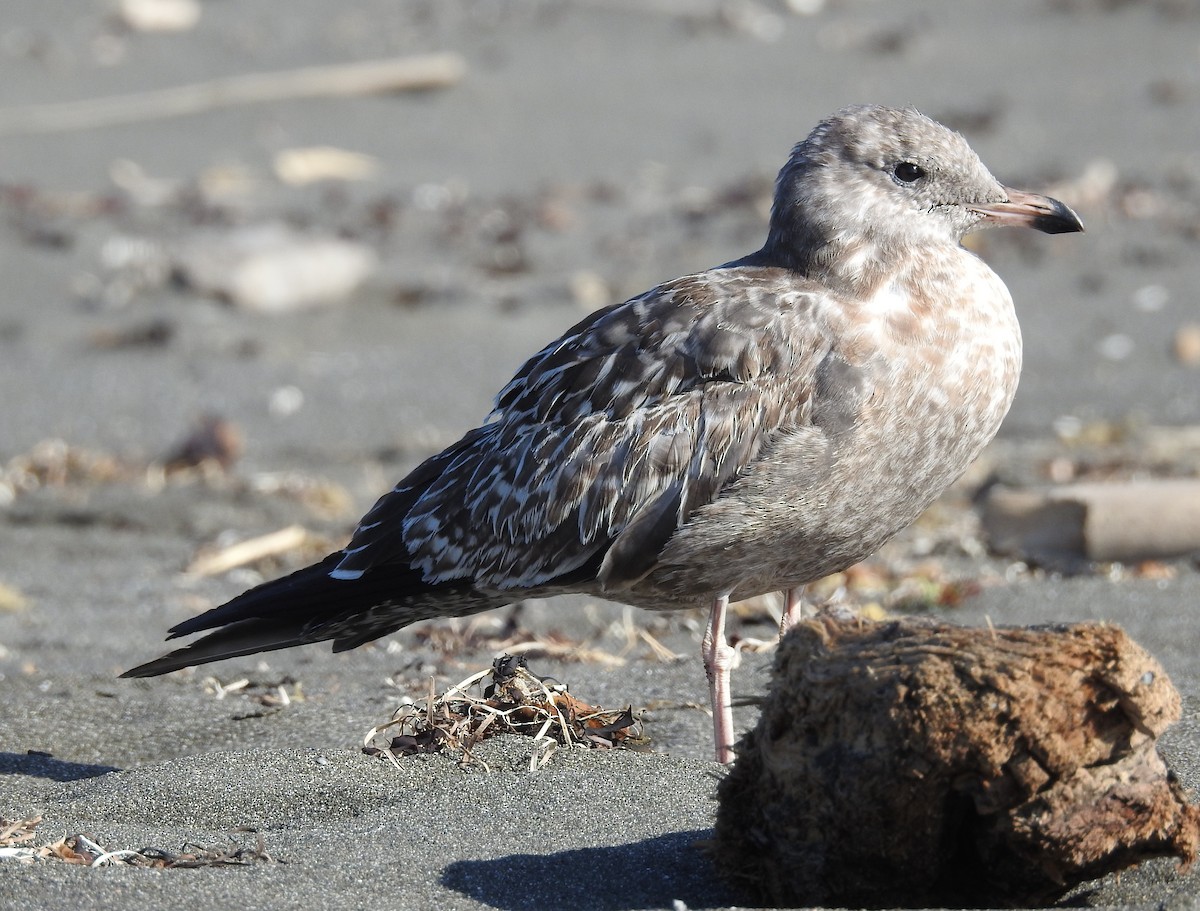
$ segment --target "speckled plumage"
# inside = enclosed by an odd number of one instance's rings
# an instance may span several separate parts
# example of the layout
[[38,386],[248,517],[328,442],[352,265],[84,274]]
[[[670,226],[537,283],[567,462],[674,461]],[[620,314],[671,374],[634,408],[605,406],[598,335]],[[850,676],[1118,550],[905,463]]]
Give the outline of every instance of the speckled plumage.
[[798,586],[861,560],[911,521],[959,475],[995,434],[1015,392],[1021,361],[1020,333],[1010,296],[997,275],[958,243],[965,232],[988,223],[1015,223],[1053,233],[1083,229],[1075,215],[1059,202],[1007,189],[993,178],[960,136],[913,111],[863,106],[845,109],[822,123],[795,149],[779,176],[768,239],[762,250],[727,265],[665,283],[637,298],[593,313],[530,359],[499,394],[487,422],[415,470],[367,512],[346,549],[287,578],[265,584],[171,631],[176,636],[216,628],[216,633],[127,674],[147,675],[220,658],[330,638],[340,651],[428,617],[464,615],[534,595],[586,591],[651,609],[696,607]]

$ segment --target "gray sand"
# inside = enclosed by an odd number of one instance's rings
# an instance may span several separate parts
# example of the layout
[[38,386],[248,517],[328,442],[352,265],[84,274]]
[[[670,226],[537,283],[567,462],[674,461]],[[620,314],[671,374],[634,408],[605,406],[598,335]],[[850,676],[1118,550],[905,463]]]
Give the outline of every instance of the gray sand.
[[[236,423],[246,450],[227,480],[149,486],[137,471],[111,483],[77,482],[22,493],[0,506],[0,583],[24,596],[26,607],[0,611],[0,817],[44,813],[38,843],[82,831],[109,849],[255,843],[257,828],[275,862],[244,868],[161,871],[0,862],[0,907],[615,908],[719,907],[735,903],[697,844],[711,835],[716,780],[695,617],[632,615],[684,659],[662,664],[636,643],[620,667],[537,658],[530,662],[594,704],[648,706],[647,730],[658,753],[562,753],[537,775],[525,770],[531,744],[514,738],[481,749],[491,774],[436,756],[392,765],[357,752],[363,734],[434,675],[443,687],[489,664],[486,647],[443,648],[410,630],[343,656],[313,646],[151,681],[117,681],[116,673],[160,653],[166,628],[254,582],[249,569],[200,580],[180,574],[202,545],[259,535],[296,521],[336,541],[404,470],[472,425],[519,362],[597,302],[572,299],[572,280],[589,271],[612,300],[751,250],[763,236],[762,195],[790,147],[821,117],[849,102],[910,103],[960,129],[1002,181],[1055,193],[1081,212],[1090,233],[1066,239],[991,232],[978,248],[1010,285],[1026,335],[1026,369],[1013,411],[986,463],[1001,476],[1036,477],[1042,451],[1075,452],[1055,441],[1055,428],[1106,429],[1138,457],[1144,427],[1200,425],[1200,375],[1170,355],[1177,327],[1199,321],[1200,127],[1199,13],[1188,3],[1117,4],[1086,0],[831,2],[813,17],[791,14],[783,3],[641,3],[313,2],[206,3],[200,25],[181,35],[122,34],[100,4],[11,2],[0,31],[0,107],[73,100],[247,72],[433,50],[460,51],[471,69],[461,86],[428,95],[290,102],[74,133],[0,137],[0,389],[0,463],[52,437],[138,465],[159,457],[207,410]],[[284,218],[361,238],[381,254],[380,273],[345,307],[273,318],[251,315],[166,283],[123,297],[99,260],[111,238],[185,239],[204,218],[194,207],[138,201],[98,214],[78,201],[115,193],[109,170],[116,159],[135,161],[150,178],[194,183],[210,168],[238,166],[250,185],[220,205],[231,221]],[[962,493],[890,549],[887,560],[913,561],[931,552],[987,584],[948,616],[962,622],[1118,621],[1162,661],[1185,697],[1185,716],[1163,745],[1185,785],[1200,786],[1199,574],[1193,561],[1174,561],[1172,578],[1015,572],[1002,560],[953,549],[937,521],[971,521]],[[1200,881],[1162,860],[1075,892],[1071,902],[1092,906],[1195,907]],[[270,176],[272,154],[319,143],[376,156],[379,176],[338,190],[287,187]],[[527,606],[521,627],[621,654],[623,610],[579,604]],[[269,474],[340,484],[350,502],[325,512],[262,487]],[[299,686],[304,700],[274,709],[236,693],[219,700],[204,679]],[[526,267],[511,272],[487,267],[497,246],[494,211],[518,222]],[[95,341],[159,320],[171,326],[166,343],[114,348]],[[770,654],[749,654],[734,675],[735,696],[762,692]],[[1194,440],[1153,470],[1185,473],[1199,460]],[[413,202],[432,186],[464,201],[429,211]],[[371,206],[400,201],[388,233],[370,225]],[[298,410],[278,408],[283,387],[302,393]],[[770,623],[745,621],[738,634],[766,638]]]

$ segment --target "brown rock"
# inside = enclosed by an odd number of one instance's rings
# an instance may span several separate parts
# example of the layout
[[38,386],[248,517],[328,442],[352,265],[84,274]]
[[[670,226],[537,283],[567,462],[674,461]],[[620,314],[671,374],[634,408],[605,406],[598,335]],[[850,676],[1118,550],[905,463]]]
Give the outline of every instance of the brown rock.
[[844,905],[980,905],[1051,900],[1076,884],[1154,856],[1173,855],[1190,864],[1200,844],[1200,810],[1187,804],[1181,788],[1156,749],[1156,739],[1180,714],[1180,698],[1158,663],[1118,627],[1097,624],[1036,628],[970,629],[920,620],[879,623],[823,617],[799,625],[781,644],[760,724],[739,743],[737,762],[720,787],[716,853],[727,875],[749,885],[774,906]]

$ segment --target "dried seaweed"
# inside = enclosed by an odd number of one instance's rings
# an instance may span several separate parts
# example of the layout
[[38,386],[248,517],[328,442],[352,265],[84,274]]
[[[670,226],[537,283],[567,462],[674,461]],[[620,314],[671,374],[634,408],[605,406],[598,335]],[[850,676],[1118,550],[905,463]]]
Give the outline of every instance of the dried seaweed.
[[205,691],[220,700],[235,696],[239,697],[263,707],[264,711],[257,711],[233,716],[235,720],[245,720],[249,718],[263,717],[283,709],[295,702],[304,702],[306,697],[301,682],[288,676],[275,681],[253,681],[248,678],[241,678],[228,683],[222,683],[217,677],[209,676],[202,681]]
[[[537,746],[530,760],[531,771],[546,765],[558,746],[581,746],[593,748],[643,748],[647,741],[631,706],[621,711],[607,711],[585,703],[569,694],[565,685],[539,677],[529,670],[524,656],[505,655],[495,660],[490,670],[476,673],[437,696],[431,684],[423,706],[412,701],[401,706],[386,724],[372,728],[365,737],[363,752],[396,762],[397,757],[442,751],[447,748],[461,752],[460,764],[484,763],[470,752],[481,740],[506,732],[533,737]],[[469,691],[481,687],[487,678],[491,681],[477,697]],[[381,735],[392,728],[397,731],[381,744]]]
[[178,853],[152,847],[111,850],[103,848],[88,835],[78,834],[67,836],[38,850],[40,856],[58,859],[71,864],[94,867],[121,865],[159,869],[182,868],[186,869],[219,866],[247,866],[262,862],[283,862],[267,853],[262,835],[255,832],[257,836],[254,846],[239,845],[235,841],[225,846],[204,846],[189,842],[184,844]]
[[222,866],[246,866],[262,862],[284,862],[268,854],[262,835],[251,829],[239,830],[257,835],[254,846],[242,845],[232,840],[225,846],[204,846],[188,841],[177,853],[154,847],[112,850],[102,847],[91,834],[75,833],[39,846],[33,845],[35,830],[43,818],[39,815],[12,821],[0,819],[0,860],[17,860],[25,862],[52,860],[79,866],[98,867],[119,865],[158,869]]

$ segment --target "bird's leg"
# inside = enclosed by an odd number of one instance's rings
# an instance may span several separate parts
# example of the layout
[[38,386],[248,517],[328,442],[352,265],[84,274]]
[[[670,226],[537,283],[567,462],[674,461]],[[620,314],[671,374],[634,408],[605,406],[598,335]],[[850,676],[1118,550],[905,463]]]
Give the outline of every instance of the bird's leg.
[[725,618],[728,601],[728,593],[715,598],[712,605],[709,623],[702,642],[702,657],[709,682],[713,717],[716,760],[724,765],[732,762],[733,723],[730,696],[730,673],[736,658],[736,653],[728,644],[725,633]]
[[785,590],[785,604],[780,623],[780,639],[784,635],[803,618],[803,596],[806,586],[798,586]]

